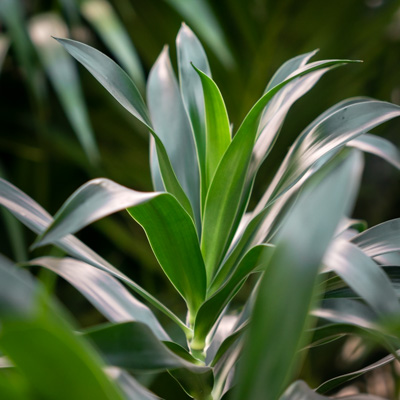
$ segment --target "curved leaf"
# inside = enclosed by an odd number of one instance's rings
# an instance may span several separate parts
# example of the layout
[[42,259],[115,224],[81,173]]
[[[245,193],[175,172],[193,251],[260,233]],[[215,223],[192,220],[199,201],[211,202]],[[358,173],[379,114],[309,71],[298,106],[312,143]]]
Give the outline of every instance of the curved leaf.
[[200,171],[201,191],[201,205],[203,210],[206,193],[206,129],[204,103],[204,99],[201,82],[199,77],[191,64],[192,63],[207,75],[211,77],[211,73],[206,54],[200,42],[187,25],[183,23],[178,33],[176,41],[180,87],[183,103],[189,119],[194,137],[198,158]]
[[213,80],[195,66],[193,65],[201,80],[203,90],[205,107],[206,127],[206,185],[207,189],[212,179],[216,169],[231,141],[230,125],[228,116],[224,101],[218,87]]
[[262,96],[247,115],[224,155],[218,167],[210,186],[207,196],[204,213],[202,236],[202,250],[205,261],[208,281],[209,281],[226,251],[230,241],[233,236],[232,230],[238,211],[248,168],[256,136],[259,119],[265,107],[274,95],[289,82],[301,76],[323,68],[331,68],[348,62],[341,60],[328,60],[310,64],[298,70],[296,74],[279,84]]
[[[174,197],[168,193],[146,193],[134,191],[107,179],[99,178],[88,182],[72,194],[57,213],[53,222],[43,235],[39,237],[35,245],[38,246],[53,242],[97,220],[115,212],[128,208],[130,213],[142,226],[145,230],[155,255],[164,271],[171,282],[186,301],[193,319],[205,296],[206,285],[204,265],[198,243],[197,234],[192,220]],[[171,247],[176,251],[171,253]]]
[[163,143],[151,126],[147,108],[136,86],[129,77],[117,64],[104,54],[89,46],[79,42],[68,39],[57,39],[71,55],[85,67],[120,104],[147,127],[150,131],[155,141],[156,145],[157,153],[163,180],[166,190],[175,195],[178,200],[189,214],[193,215],[190,203],[185,193],[179,183],[174,172]]
[[280,179],[280,183],[273,186],[273,192],[271,195],[271,201],[278,196],[280,192],[291,186],[300,179],[311,166],[318,161],[319,161],[321,166],[325,161],[320,162],[323,157],[330,158],[328,156],[339,149],[358,136],[379,125],[387,121],[400,115],[400,107],[390,103],[373,100],[369,100],[353,103],[348,106],[344,106],[318,123],[310,130],[306,130],[299,138],[291,149],[287,167],[283,175]]
[[351,239],[351,242],[361,248],[368,256],[373,257],[392,252],[400,251],[400,218],[390,220],[375,226],[363,232]]
[[387,276],[379,266],[359,248],[353,244],[343,240],[335,240],[328,252],[324,258],[324,264],[333,270],[381,316],[387,316],[391,314],[400,314],[400,306],[394,289],[390,281]]
[[299,68],[304,66],[309,60],[311,58],[319,51],[314,49],[314,51],[302,54],[295,57],[287,61],[279,67],[268,83],[264,93],[268,92],[272,88],[285,80],[294,72]]
[[65,279],[84,295],[98,310],[112,322],[117,322],[136,321],[144,323],[149,326],[154,334],[161,340],[169,340],[169,337],[151,311],[144,305],[133,297],[120,282],[105,272],[81,261],[70,258],[41,257],[31,261],[26,265],[39,265],[52,271]]
[[[55,240],[53,244],[63,250],[68,254],[100,269],[108,273],[122,281],[137,293],[175,322],[186,334],[190,331],[185,324],[164,305],[149,293],[114,267],[84,244],[72,235],[68,235],[59,240]],[[35,233],[42,234],[53,221],[52,217],[37,203],[24,193],[0,177],[0,204],[7,208],[14,216]]]
[[368,306],[356,300],[344,299],[324,299],[319,306],[311,311],[312,315],[335,323],[348,324],[358,326],[365,329],[374,330],[379,330],[377,322],[378,316]]
[[346,146],[354,147],[366,152],[376,155],[380,157],[388,162],[398,169],[400,169],[400,152],[397,147],[387,140],[381,137],[375,135],[369,134],[363,134],[362,136],[348,142]]
[[[343,383],[356,378],[368,372],[372,371],[377,368],[379,368],[395,360],[395,358],[392,354],[380,359],[380,360],[365,367],[356,371],[346,374],[335,377],[326,381],[317,387],[316,391],[320,393],[325,393],[342,384]],[[396,352],[400,357],[400,350]]]
[[[369,98],[361,97],[356,97],[347,99],[336,104],[327,110],[314,120],[302,133],[292,146],[274,177],[266,192],[265,192],[252,213],[253,218],[248,220],[257,219],[259,214],[261,214],[266,211],[268,207],[272,204],[271,197],[278,184],[282,179],[282,178],[287,171],[291,160],[292,154],[295,150],[297,141],[302,137],[306,136],[313,129],[325,119],[339,110],[354,104],[364,102],[370,100]],[[291,188],[287,187],[286,190],[281,191],[281,197]]]
[[[194,139],[189,121],[184,108],[180,92],[171,63],[168,53],[168,48],[165,47],[150,72],[147,87],[147,96],[149,109],[152,123],[161,140],[164,144],[174,170],[181,185],[190,200],[196,219],[197,226],[201,227],[200,218],[200,180],[198,163]],[[160,182],[161,178],[158,161],[156,156],[153,152],[151,159],[151,169],[154,182]],[[158,183],[155,187],[163,190]]]

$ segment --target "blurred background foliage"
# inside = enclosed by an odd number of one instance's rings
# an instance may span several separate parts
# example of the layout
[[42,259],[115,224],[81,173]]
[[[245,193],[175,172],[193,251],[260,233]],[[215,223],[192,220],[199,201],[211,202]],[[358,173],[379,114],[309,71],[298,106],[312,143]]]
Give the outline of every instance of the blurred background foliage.
[[[217,0],[0,0],[0,174],[27,193],[53,214],[72,191],[91,178],[104,176],[137,190],[148,191],[152,189],[148,163],[148,133],[110,97],[92,77],[72,60],[51,36],[68,37],[90,44],[114,58],[134,80],[145,96],[146,77],[165,44],[169,45],[173,64],[176,58],[174,40],[181,23],[185,21],[196,33],[207,51],[214,77],[226,101],[230,118],[235,130],[247,112],[264,91],[265,85],[279,66],[293,56],[319,48],[318,58],[344,58],[365,60],[363,64],[352,65],[331,72],[291,110],[277,145],[262,169],[256,182],[255,194],[260,196],[289,146],[306,125],[331,105],[347,97],[363,95],[400,104],[400,0],[340,0],[325,2],[318,0]],[[141,229],[125,214],[107,218],[82,231],[78,237],[177,311],[181,305],[177,296],[171,296],[171,287],[162,276]],[[400,196],[399,178],[395,170],[377,158],[367,156],[365,178],[354,217],[367,219],[369,226],[399,216]],[[34,238],[2,209],[3,227],[0,239],[0,252],[19,262],[40,254],[44,251],[26,252]],[[83,325],[87,326],[101,318],[74,289],[57,281],[57,292]],[[376,132],[400,146],[400,120],[395,120]],[[55,285],[51,276],[44,276],[49,285]]]

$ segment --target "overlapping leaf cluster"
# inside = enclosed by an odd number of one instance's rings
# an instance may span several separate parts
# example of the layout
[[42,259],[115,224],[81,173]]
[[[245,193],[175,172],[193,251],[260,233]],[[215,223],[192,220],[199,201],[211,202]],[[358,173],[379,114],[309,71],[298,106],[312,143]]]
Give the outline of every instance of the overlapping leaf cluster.
[[[188,395],[196,399],[262,399],[323,398],[299,381],[288,388],[299,361],[299,351],[304,347],[352,332],[375,336],[395,357],[399,344],[395,327],[400,311],[396,281],[399,265],[400,221],[394,220],[358,233],[359,222],[348,219],[356,197],[363,165],[361,150],[381,156],[399,169],[400,153],[388,141],[367,132],[382,123],[400,115],[400,106],[365,98],[352,98],[333,106],[308,126],[293,144],[265,193],[253,210],[248,209],[253,184],[260,166],[268,156],[291,106],[314,86],[327,71],[352,61],[346,60],[329,60],[310,62],[313,52],[296,57],[285,63],[272,78],[265,91],[234,134],[220,91],[212,78],[205,52],[192,31],[183,24],[177,38],[178,80],[165,47],[150,73],[147,85],[147,105],[132,80],[114,61],[87,45],[67,39],[58,39],[67,51],[88,69],[121,105],[147,127],[151,135],[151,171],[156,192],[142,193],[101,178],[90,181],[75,192],[53,218],[29,197],[5,181],[0,181],[0,202],[21,221],[39,235],[33,247],[53,244],[68,253],[68,258],[43,257],[29,262],[53,271],[71,283],[111,322],[107,325],[94,328],[82,334],[102,355],[103,362],[81,336],[72,335],[65,323],[59,322],[58,309],[44,302],[45,293],[26,276],[7,264],[1,268],[0,316],[4,322],[0,346],[28,378],[36,382],[35,390],[49,398],[57,396],[58,385],[43,388],[41,384],[51,360],[50,351],[62,358],[68,349],[67,337],[83,357],[65,364],[65,368],[96,371],[96,384],[104,398],[158,398],[141,386],[128,372],[168,370]],[[142,226],[161,268],[187,305],[188,315],[183,319],[73,236],[81,228],[107,215],[125,209]],[[150,307],[162,312],[181,328],[188,340],[185,347],[175,341],[160,324]],[[254,291],[240,312],[228,306],[252,273],[257,276]],[[38,344],[17,343],[12,337],[22,337],[28,328],[37,335]],[[320,392],[324,392],[368,369],[320,385]],[[43,349],[40,342],[41,335],[66,346]],[[65,398],[80,398],[84,395],[65,391]],[[114,386],[101,371],[105,364]],[[28,354],[35,354],[35,364],[25,361]],[[132,290],[147,303],[142,303],[131,294]],[[43,351],[47,357],[36,357],[37,351]]]

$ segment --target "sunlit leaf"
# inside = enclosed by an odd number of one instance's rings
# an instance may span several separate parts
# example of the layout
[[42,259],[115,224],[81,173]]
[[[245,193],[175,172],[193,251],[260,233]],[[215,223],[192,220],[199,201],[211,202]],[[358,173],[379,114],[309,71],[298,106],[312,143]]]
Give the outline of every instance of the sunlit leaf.
[[177,36],[176,42],[178,63],[179,80],[181,93],[184,106],[190,122],[195,141],[199,164],[201,185],[201,205],[203,210],[206,193],[206,126],[205,118],[204,99],[200,77],[197,74],[191,65],[193,64],[207,75],[211,77],[211,72],[208,63],[207,57],[201,44],[194,34],[186,24],[183,24]]
[[400,314],[400,305],[393,287],[383,270],[360,249],[355,245],[344,240],[338,240],[334,241],[324,258],[324,264],[329,267],[334,271],[380,315],[385,316]]
[[373,257],[392,252],[400,251],[400,218],[394,219],[375,226],[365,231],[354,237],[351,241],[362,249],[368,256]]
[[139,91],[128,75],[113,61],[108,57],[99,51],[89,46],[79,42],[67,39],[57,39],[71,55],[81,63],[105,88],[122,106],[146,126],[150,131],[155,141],[162,176],[165,187],[170,193],[174,194],[185,209],[191,215],[194,215],[189,201],[177,179],[164,146],[162,142],[152,127],[147,108]]
[[[167,48],[165,48],[154,65],[150,73],[147,86],[147,96],[151,120],[155,130],[164,144],[172,165],[177,175],[178,180],[191,202],[196,219],[196,225],[200,228],[200,180],[198,163],[194,139],[188,119],[183,104],[178,84],[169,57]],[[164,190],[160,186],[158,182],[162,181],[157,156],[154,152],[151,158],[151,170],[156,190]]]

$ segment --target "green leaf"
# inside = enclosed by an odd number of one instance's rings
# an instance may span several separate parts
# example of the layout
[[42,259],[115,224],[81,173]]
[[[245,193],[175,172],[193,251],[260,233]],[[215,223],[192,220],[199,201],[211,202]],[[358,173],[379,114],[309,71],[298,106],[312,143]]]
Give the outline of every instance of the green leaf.
[[107,179],[99,178],[88,182],[70,196],[55,216],[54,221],[46,231],[36,241],[35,246],[40,246],[52,242],[78,230],[93,222],[117,211],[129,208],[129,212],[141,225],[145,230],[155,255],[170,281],[187,302],[191,315],[193,319],[205,296],[206,284],[205,269],[198,242],[196,230],[191,219],[173,196],[168,193],[160,193],[154,192],[148,193],[138,192],[127,188]]
[[142,303],[135,299],[121,283],[110,275],[103,271],[81,261],[70,258],[41,257],[33,260],[25,265],[39,265],[52,271],[66,280],[78,290],[105,316],[112,322],[139,321],[148,325],[156,336],[161,340],[169,340],[169,337],[151,311]]
[[314,50],[314,51],[302,54],[295,57],[287,61],[283,64],[278,69],[270,80],[264,92],[265,93],[288,78],[288,77],[298,69],[304,66],[319,50]]
[[[346,374],[335,377],[326,381],[317,387],[316,391],[320,393],[325,393],[330,391],[336,387],[342,384],[358,377],[368,372],[372,371],[385,365],[395,360],[395,357],[392,355],[388,355],[378,361],[356,371]],[[400,351],[398,351],[397,354],[400,355]]]
[[[168,53],[168,48],[165,47],[149,74],[147,89],[147,96],[151,120],[155,130],[164,144],[173,168],[176,171],[177,177],[183,189],[190,200],[196,219],[196,225],[201,228],[200,215],[200,180],[198,163],[194,139],[188,119],[183,104],[178,85],[174,73]],[[153,153],[151,160],[151,170],[156,189],[162,191],[163,187],[158,184],[161,180],[157,155]]]
[[174,197],[169,195],[157,198],[158,200],[128,210],[131,215],[144,229],[154,253],[164,271],[174,286],[186,301],[189,309],[189,322],[193,324],[195,316],[205,297],[206,289],[206,281],[205,268],[197,238],[196,231],[192,221],[179,205]]
[[70,58],[57,44],[50,35],[58,34],[63,36],[67,34],[67,27],[61,19],[54,13],[47,13],[34,16],[30,21],[29,26],[30,35],[38,53],[39,57],[56,92],[66,115],[70,122],[90,162],[96,166],[99,162],[99,152],[96,143],[94,134],[90,123],[79,80],[75,66]]
[[360,249],[355,245],[344,240],[335,240],[324,259],[324,264],[330,268],[335,272],[376,311],[378,315],[385,316],[400,314],[400,306],[394,289],[388,277],[378,265]]
[[236,293],[250,273],[263,268],[267,265],[273,251],[274,247],[270,245],[260,245],[253,248],[245,255],[224,284],[220,286],[218,290],[210,297],[206,300],[199,310],[196,318],[194,330],[194,338],[190,347],[201,349],[204,347],[205,339],[220,316],[224,308]]
[[[326,397],[321,395],[317,393],[313,390],[309,388],[305,382],[301,381],[297,381],[292,383],[282,396],[281,395],[280,400],[327,400],[331,397]],[[383,398],[374,395],[358,394],[347,396],[342,399],[351,400],[383,400]]]
[[176,41],[180,87],[183,103],[189,119],[194,137],[198,158],[200,172],[201,192],[201,206],[203,207],[207,191],[206,190],[206,129],[204,99],[201,81],[199,76],[193,68],[191,63],[210,77],[211,73],[206,54],[200,42],[187,25],[182,24],[181,28],[178,33]]
[[[210,186],[207,196],[204,213],[202,236],[202,251],[206,266],[208,283],[226,251],[233,234],[234,223],[237,216],[252,152],[256,137],[259,119],[265,107],[274,95],[282,88],[297,77],[308,74],[320,69],[331,68],[348,62],[341,60],[329,60],[316,62],[299,69],[297,73],[269,91],[256,103],[246,117],[221,160]],[[306,76],[300,79],[307,79]]]
[[400,217],[377,225],[363,232],[351,239],[351,242],[361,248],[368,256],[373,257],[392,252],[400,251]]
[[301,346],[305,329],[319,267],[323,256],[342,216],[348,212],[354,200],[360,178],[361,157],[359,153],[354,153],[338,165],[322,171],[308,182],[301,195],[285,221],[276,240],[277,246],[261,281],[243,354],[242,364],[238,372],[239,381],[236,399],[264,399],[267,392],[270,399],[279,399],[298,359],[297,352]]
[[57,38],[55,39],[62,44],[66,51],[85,67],[99,82],[105,89],[109,91],[118,102],[141,122],[146,125],[151,125],[147,108],[139,91],[131,79],[115,62],[105,55],[92,47],[74,40]]
[[211,370],[206,367],[193,364],[178,356],[167,348],[154,334],[147,325],[140,322],[125,322],[116,324],[109,324],[102,326],[89,329],[85,331],[84,336],[89,339],[98,349],[109,365],[115,366],[134,371],[163,371],[171,369],[186,368],[196,373],[202,374]]
[[[177,324],[186,333],[190,332],[184,323],[163,304],[141,287],[106,261],[71,234],[59,240],[56,240],[52,243],[63,250],[68,254],[100,269],[108,273],[122,281],[142,297],[166,315]],[[23,192],[6,181],[0,178],[0,204],[7,208],[20,221],[35,233],[42,234],[53,221],[52,217],[38,204]]]
[[333,299],[324,299],[319,306],[311,311],[312,315],[334,323],[347,324],[357,326],[364,329],[375,330],[379,330],[377,322],[378,318],[375,312],[367,306],[359,301],[339,298],[335,298]]
[[102,371],[102,363],[99,357],[85,341],[75,335],[66,320],[63,312],[45,293],[44,289],[34,282],[28,274],[12,266],[0,264],[0,316],[2,323],[0,338],[0,347],[25,376],[40,398],[49,399],[86,399],[90,398],[103,399],[123,399],[120,391],[111,382]]
[[194,65],[193,65],[201,80],[204,96],[206,123],[206,187],[208,188],[220,161],[231,141],[231,137],[229,119],[223,98],[215,82]]
[[[351,105],[371,100],[365,97],[355,97],[353,98],[347,99],[340,102],[331,107],[317,117],[312,123],[307,126],[296,141],[291,147],[280,167],[273,179],[268,189],[264,194],[259,202],[253,211],[253,215],[256,215],[266,209],[271,202],[271,196],[277,185],[282,179],[282,178],[287,171],[293,153],[296,147],[296,143],[298,142],[300,137],[306,136],[317,126],[324,120],[339,110],[343,109]],[[285,191],[282,191],[281,194],[282,195]],[[286,191],[290,189],[287,187]]]
[[110,4],[104,0],[84,0],[81,5],[81,11],[84,16],[90,23],[110,50],[135,82],[140,89],[144,90],[145,86],[145,79],[141,63],[134,46],[124,26]]
[[370,153],[378,156],[385,160],[394,166],[395,168],[400,169],[400,152],[397,147],[387,140],[381,137],[375,135],[369,134],[363,134],[362,136],[348,142],[346,146],[357,148],[362,151]]
[[111,59],[95,49],[79,42],[67,39],[57,39],[71,55],[81,63],[103,86],[120,104],[147,127],[155,140],[158,158],[160,165],[163,181],[167,191],[175,195],[178,200],[189,214],[193,215],[190,203],[185,194],[176,177],[164,146],[162,142],[151,126],[147,108],[136,86],[125,72]]
[[129,322],[89,330],[85,335],[99,350],[107,362],[111,365],[134,371],[140,371],[149,370],[153,371],[168,370],[176,370],[173,374],[177,379],[185,390],[196,398],[196,393],[200,393],[204,396],[211,392],[213,384],[213,374],[211,368],[193,364],[184,359],[179,357],[171,351],[155,337],[149,328],[144,324],[137,322]]
[[[253,154],[248,175],[248,185],[271,150],[278,136],[284,121],[291,107],[295,102],[312,88],[327,71],[322,69],[318,74],[311,74],[307,79],[295,80],[288,84],[274,96],[266,106],[260,119],[257,136],[257,142],[253,149]],[[277,72],[271,80],[267,87],[266,92],[270,89],[288,79],[292,74],[296,74],[296,70],[305,66],[307,61],[317,52],[314,51],[294,58],[285,63]]]
[[387,121],[400,115],[400,107],[390,103],[373,100],[368,100],[351,104],[338,110],[321,121],[310,130],[306,130],[298,139],[292,147],[288,157],[288,166],[278,184],[272,187],[273,192],[270,197],[272,201],[283,191],[290,187],[299,180],[310,167],[319,160],[344,146],[351,140],[373,128]]

